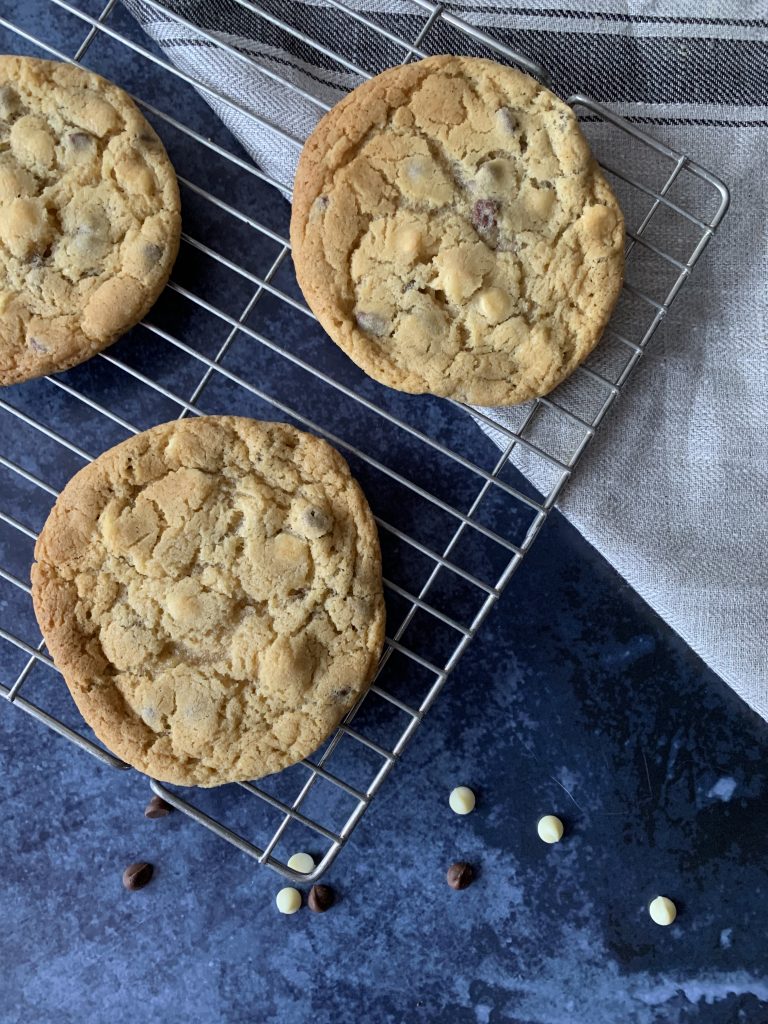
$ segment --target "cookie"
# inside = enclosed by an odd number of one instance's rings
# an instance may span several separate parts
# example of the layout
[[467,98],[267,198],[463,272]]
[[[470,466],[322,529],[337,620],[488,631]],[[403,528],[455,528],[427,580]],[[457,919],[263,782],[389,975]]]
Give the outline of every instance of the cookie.
[[316,749],[366,689],[375,672],[384,637],[384,608],[377,529],[365,499],[342,457],[325,442],[285,424],[231,417],[206,417],[163,424],[122,442],[78,473],[62,491],[38,539],[32,571],[33,601],[41,631],[83,717],[109,749],[142,772],[171,783],[204,786],[255,778],[293,764]]
[[0,385],[7,385],[69,368],[108,346],[146,314],[166,283],[178,251],[180,234],[180,199],[174,170],[159,138],[127,94],[98,75],[71,65],[26,57],[4,56],[0,58]]
[[322,119],[303,150],[296,175],[290,237],[298,280],[309,305],[333,340],[372,378],[406,392],[429,393],[487,406],[513,404],[547,393],[575,369],[597,343],[618,297],[623,277],[624,223],[617,202],[591,154],[572,110],[538,82],[514,69],[477,58],[441,56],[389,70],[357,88]]

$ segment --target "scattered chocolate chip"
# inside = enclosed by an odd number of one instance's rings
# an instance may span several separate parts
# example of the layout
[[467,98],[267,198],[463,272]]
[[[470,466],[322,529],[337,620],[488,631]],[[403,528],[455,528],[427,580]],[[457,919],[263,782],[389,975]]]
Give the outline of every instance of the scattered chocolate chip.
[[315,199],[315,204],[319,210],[324,210],[328,207],[329,203],[329,198],[325,195],[320,195]]
[[171,813],[174,807],[158,796],[154,795],[145,808],[144,812],[145,818],[154,819],[164,817]]
[[142,142],[149,145],[153,145],[158,143],[159,139],[157,135],[153,132],[145,131],[138,135],[138,141]]
[[382,317],[374,313],[366,312],[359,312],[355,314],[355,320],[360,329],[375,336],[381,336],[385,334],[387,329],[387,323]]
[[497,216],[500,206],[499,201],[485,198],[477,200],[474,205],[472,211],[472,225],[480,232],[487,232],[496,227],[497,221]]
[[308,907],[313,911],[318,913],[322,913],[328,910],[335,903],[335,894],[333,890],[330,886],[322,884],[315,884],[310,890],[307,902]]
[[446,876],[447,883],[453,890],[462,890],[468,887],[474,879],[474,870],[470,864],[466,862],[456,862],[449,867]]
[[348,686],[338,690],[333,691],[332,695],[334,699],[340,702],[346,701],[350,697],[351,690]]
[[27,341],[28,345],[35,351],[39,353],[44,353],[48,351],[45,345],[40,341],[32,336],[28,336]]
[[145,862],[136,862],[131,864],[124,870],[122,878],[123,884],[126,889],[130,891],[136,891],[143,888],[149,883],[153,875],[154,869],[152,864]]
[[67,141],[74,149],[83,150],[89,147],[94,140],[92,135],[81,131],[70,133],[67,137]]

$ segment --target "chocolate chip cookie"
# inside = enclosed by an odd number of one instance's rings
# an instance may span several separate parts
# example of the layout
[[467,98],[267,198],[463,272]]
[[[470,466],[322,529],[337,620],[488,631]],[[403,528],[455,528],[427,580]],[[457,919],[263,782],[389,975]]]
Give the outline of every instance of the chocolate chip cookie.
[[290,765],[315,750],[367,687],[375,672],[383,641],[385,619],[377,529],[365,499],[342,457],[325,442],[285,424],[231,417],[205,417],[164,424],[124,441],[78,473],[62,491],[37,542],[32,576],[34,608],[46,643],[84,718],[109,749],[141,771],[171,783],[205,786],[255,778]]
[[352,92],[321,120],[302,153],[296,177],[290,237],[298,278],[307,301],[333,340],[364,370],[381,383],[409,392],[437,394],[483,405],[508,405],[547,393],[571,373],[597,343],[618,297],[623,277],[624,224],[619,206],[592,156],[572,110],[538,82],[516,70],[481,59],[443,56],[388,70]]
[[178,251],[180,232],[180,201],[175,173],[159,138],[125,92],[95,74],[71,65],[26,57],[2,56],[0,60],[0,384],[6,385],[69,368],[109,345],[144,316],[166,283]]

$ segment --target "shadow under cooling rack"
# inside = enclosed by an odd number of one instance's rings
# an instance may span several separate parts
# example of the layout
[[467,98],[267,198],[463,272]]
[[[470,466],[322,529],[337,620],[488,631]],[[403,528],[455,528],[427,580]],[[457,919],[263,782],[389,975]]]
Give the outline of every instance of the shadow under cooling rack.
[[[98,744],[82,722],[43,646],[29,601],[29,573],[35,539],[57,494],[75,471],[119,441],[161,421],[198,414],[231,413],[289,421],[326,438],[343,452],[367,494],[380,530],[389,626],[386,648],[374,686],[313,758],[255,783],[192,791],[152,784],[154,790],[186,814],[287,877],[306,881],[320,876],[342,847],[531,544],[582,454],[726,212],[728,191],[713,175],[584,96],[570,100],[623,205],[628,225],[627,282],[606,335],[586,363],[548,397],[510,411],[502,427],[492,410],[470,410],[481,429],[467,429],[469,411],[456,402],[392,392],[368,378],[325,338],[294,281],[288,238],[289,207],[270,176],[255,167],[207,103],[229,105],[296,150],[303,142],[178,67],[146,36],[122,4],[36,0],[20,7],[14,23],[0,18],[3,50],[82,62],[133,93],[165,143],[181,179],[184,221],[182,247],[171,282],[143,324],[98,357],[66,373],[6,389],[0,397],[0,695],[114,768],[126,767]],[[545,69],[425,0],[406,0],[390,15],[363,14],[333,0],[326,6],[350,27],[346,52],[334,51],[320,16],[310,29],[291,24],[291,4],[232,2],[269,31],[274,42],[321,55],[347,87],[393,64],[438,52],[472,53],[510,62],[547,82]],[[334,98],[318,99],[285,79],[277,65],[234,54],[229,43],[207,29],[200,38],[323,112]],[[318,867],[305,877],[286,866],[296,848],[312,851]],[[160,3],[142,3],[159,17],[173,17],[180,33],[190,27]]]

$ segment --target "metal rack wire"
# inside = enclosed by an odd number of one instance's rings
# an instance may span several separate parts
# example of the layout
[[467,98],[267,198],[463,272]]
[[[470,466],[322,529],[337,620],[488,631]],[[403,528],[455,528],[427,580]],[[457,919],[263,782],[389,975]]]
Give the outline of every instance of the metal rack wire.
[[[628,280],[612,323],[592,357],[555,393],[519,409],[515,427],[501,426],[485,411],[473,412],[500,446],[460,429],[466,411],[457,403],[400,395],[363,378],[323,337],[291,277],[284,205],[269,175],[253,166],[201,102],[198,123],[182,123],[174,114],[173,91],[199,85],[148,41],[115,0],[92,10],[92,0],[27,4],[24,20],[0,19],[6,50],[86,63],[133,92],[171,151],[182,185],[185,215],[182,253],[170,285],[144,324],[113,348],[69,373],[9,389],[0,398],[0,581],[2,697],[114,769],[127,767],[97,743],[73,711],[33,621],[26,581],[36,532],[67,476],[118,440],[172,416],[236,411],[291,421],[330,440],[350,459],[376,514],[384,549],[389,632],[381,669],[370,691],[315,757],[269,779],[208,791],[184,791],[152,782],[152,788],[178,809],[286,877],[307,882],[322,875],[342,847],[530,546],[591,439],[728,209],[728,190],[713,174],[582,95],[570,98],[598,153],[612,153],[617,133],[631,139],[637,150],[630,169],[603,162],[628,216]],[[404,62],[451,47],[512,63],[547,82],[546,70],[428,0],[402,0],[408,34],[334,0],[329,4]],[[361,78],[379,69],[360,67],[298,29],[287,14],[241,0],[236,3]],[[299,847],[318,851],[316,870],[305,876],[287,867],[288,856]],[[199,91],[210,100],[233,102],[207,85]],[[208,32],[200,33],[217,46],[229,45]],[[152,103],[141,90],[158,83]],[[281,81],[273,66],[259,72]],[[329,104],[313,98],[319,113]],[[294,146],[303,141],[280,132]]]

